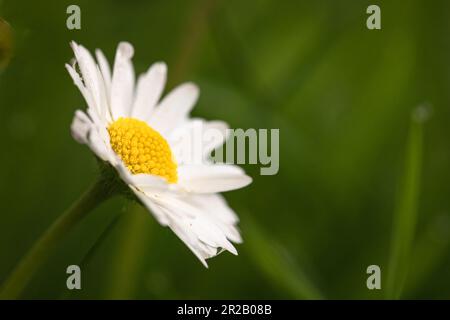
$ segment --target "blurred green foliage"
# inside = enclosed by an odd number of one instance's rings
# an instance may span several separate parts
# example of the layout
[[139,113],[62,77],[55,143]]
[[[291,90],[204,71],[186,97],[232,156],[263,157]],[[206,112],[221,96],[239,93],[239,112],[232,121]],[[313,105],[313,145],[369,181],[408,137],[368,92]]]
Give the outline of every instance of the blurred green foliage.
[[[225,253],[209,261],[210,268],[206,270],[169,230],[161,227],[145,210],[120,198],[113,199],[96,210],[65,239],[25,291],[23,298],[148,298],[385,298],[392,243],[408,238],[407,266],[396,271],[406,278],[402,298],[450,298],[450,143],[450,18],[450,2],[442,0],[380,1],[359,0],[247,1],[177,1],[80,1],[82,30],[66,29],[66,8],[74,1],[5,1],[0,2],[0,15],[14,30],[15,50],[8,67],[0,74],[0,123],[2,138],[0,181],[0,283],[37,238],[96,177],[96,165],[90,150],[71,139],[69,127],[74,111],[86,105],[63,66],[73,57],[68,43],[73,39],[91,49],[102,48],[111,61],[118,41],[127,40],[135,45],[135,68],[141,73],[154,61],[163,60],[169,64],[169,88],[189,79],[198,83],[203,91],[193,115],[228,121],[233,128],[280,128],[280,172],[274,176],[260,176],[258,165],[245,166],[254,181],[250,187],[225,195],[242,220],[240,225],[244,240],[237,257]],[[419,168],[408,170],[408,139],[411,111],[424,101],[433,106],[433,114],[423,129]],[[69,292],[65,289],[66,267],[71,264],[82,264],[82,291]],[[382,30],[369,31],[365,25],[367,5],[379,3],[382,14]],[[382,272],[382,291],[366,289],[366,267],[372,264],[380,265]],[[393,228],[394,217],[400,215],[414,227]],[[420,179],[408,178],[408,172],[419,169]],[[0,40],[6,35],[2,26]]]

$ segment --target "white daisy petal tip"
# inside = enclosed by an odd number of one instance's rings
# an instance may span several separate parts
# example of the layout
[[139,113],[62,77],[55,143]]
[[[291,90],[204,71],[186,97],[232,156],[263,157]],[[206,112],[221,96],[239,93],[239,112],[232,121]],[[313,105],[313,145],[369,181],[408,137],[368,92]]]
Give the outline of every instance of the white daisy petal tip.
[[160,62],[156,62],[154,65],[155,70],[160,74],[166,74],[168,69],[166,63],[162,61],[158,61]]
[[188,90],[195,98],[196,101],[199,95],[200,91],[200,90],[197,84],[196,84],[192,82],[187,82],[182,85],[185,86],[186,90]]
[[251,177],[245,174],[244,170],[238,166],[226,164],[209,164],[207,165],[184,165],[179,168],[180,185],[189,192],[205,194],[225,192],[242,188],[249,185],[252,181]]
[[244,174],[243,180],[243,184],[241,188],[245,187],[249,185],[253,182],[253,178],[246,174]]
[[120,42],[118,46],[118,53],[120,53],[123,57],[127,59],[131,59],[133,57],[134,53],[134,47],[128,42]]
[[238,256],[238,252],[236,248],[229,242],[228,242],[227,246],[224,248],[231,253],[236,256]]
[[73,40],[71,41],[70,42],[70,47],[74,50],[72,51],[76,51],[78,48],[78,44]]
[[207,262],[206,263],[206,259],[200,259],[199,257],[199,259],[203,266],[207,269],[209,269],[209,266]]
[[110,66],[104,54],[100,49],[95,49],[95,53],[99,67],[105,83],[105,87],[107,90],[106,95],[107,93],[108,99],[109,97],[109,92],[111,84],[111,71]]
[[106,61],[106,58],[102,50],[98,48],[96,48],[95,51],[95,55],[97,58],[100,57],[103,59],[104,57]]
[[66,69],[71,77],[75,85],[77,85],[77,78],[79,78],[79,76],[75,70],[73,64],[69,64],[67,63],[64,65]]
[[242,235],[241,237],[239,230],[236,235],[235,235],[233,239],[229,239],[232,240],[234,243],[239,244],[243,244],[244,241],[243,240]]

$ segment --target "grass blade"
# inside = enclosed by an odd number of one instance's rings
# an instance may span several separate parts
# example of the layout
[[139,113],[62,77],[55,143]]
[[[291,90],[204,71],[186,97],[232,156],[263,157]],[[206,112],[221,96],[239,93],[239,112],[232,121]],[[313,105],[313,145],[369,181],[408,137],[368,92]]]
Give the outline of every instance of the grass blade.
[[423,127],[428,114],[428,107],[420,106],[412,114],[403,175],[400,185],[395,212],[394,211],[391,249],[388,270],[388,274],[386,296],[389,299],[396,299],[400,298],[406,279],[410,262],[410,254],[414,235],[418,209],[420,183],[423,149]]
[[251,220],[245,224],[245,238],[244,240],[250,256],[254,261],[256,266],[258,266],[268,279],[282,289],[286,291],[295,299],[322,299],[322,295],[312,282],[300,268],[288,256],[283,254],[282,247],[264,234],[255,221]]
[[[118,214],[112,219],[86,253],[79,264],[81,270],[87,270],[88,266],[97,253],[98,251],[109,237],[116,226],[122,215]],[[74,291],[70,291],[65,288],[60,298],[63,300],[71,298],[75,292]]]

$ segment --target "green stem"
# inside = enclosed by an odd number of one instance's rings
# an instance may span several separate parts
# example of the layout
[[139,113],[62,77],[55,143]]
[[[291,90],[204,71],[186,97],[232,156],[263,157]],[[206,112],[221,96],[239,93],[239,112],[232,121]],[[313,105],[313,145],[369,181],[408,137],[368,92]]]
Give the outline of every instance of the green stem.
[[[143,207],[135,203],[127,214],[123,215],[121,226],[122,237],[115,251],[115,255],[111,264],[111,270],[109,283],[110,285],[108,289],[106,298],[114,300],[123,299],[127,300],[133,298],[139,282],[138,277],[142,260],[145,250],[145,244],[148,244],[147,238],[150,233],[148,228],[153,224],[148,224],[148,213],[143,211]],[[128,277],[122,277],[125,273]]]
[[31,279],[34,274],[50,255],[54,248],[66,234],[94,208],[107,199],[116,194],[116,188],[106,183],[103,179],[99,179],[68,209],[48,228],[29,251],[22,259],[4,283],[0,291],[0,299],[14,299],[18,297]]

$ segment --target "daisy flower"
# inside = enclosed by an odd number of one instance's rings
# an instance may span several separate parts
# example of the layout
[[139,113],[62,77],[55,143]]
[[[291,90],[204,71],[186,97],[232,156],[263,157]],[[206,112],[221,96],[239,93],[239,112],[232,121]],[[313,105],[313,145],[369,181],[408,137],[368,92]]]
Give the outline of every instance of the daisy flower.
[[[115,169],[119,178],[135,196],[153,215],[161,225],[169,227],[207,267],[206,260],[225,250],[238,254],[232,242],[239,244],[242,240],[236,225],[239,219],[219,193],[244,187],[252,182],[239,166],[227,164],[214,164],[209,159],[210,152],[225,142],[227,125],[223,122],[189,118],[189,115],[199,96],[198,87],[191,83],[181,84],[161,99],[166,80],[167,66],[160,62],[154,64],[136,80],[131,60],[134,50],[131,44],[122,41],[118,46],[112,71],[101,50],[95,50],[96,59],[82,46],[72,42],[75,59],[73,65],[66,64],[67,70],[86,101],[87,111],[76,110],[71,129],[73,137],[80,143],[87,145],[102,162]],[[193,141],[201,145],[202,163],[191,163],[181,156],[189,148],[178,138],[189,134],[195,128],[205,131],[214,130],[222,133],[210,141]]]

